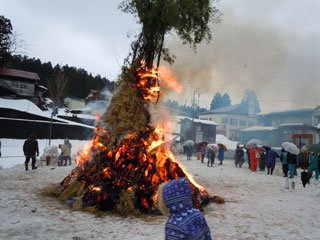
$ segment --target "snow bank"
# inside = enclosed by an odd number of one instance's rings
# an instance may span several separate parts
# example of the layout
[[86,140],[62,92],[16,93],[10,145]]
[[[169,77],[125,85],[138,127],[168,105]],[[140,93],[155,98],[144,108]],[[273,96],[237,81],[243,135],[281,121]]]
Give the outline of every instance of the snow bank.
[[226,136],[219,134],[217,134],[216,137],[216,143],[220,143],[224,144],[227,148],[229,150],[235,150],[238,143],[237,141],[233,141],[229,140]]

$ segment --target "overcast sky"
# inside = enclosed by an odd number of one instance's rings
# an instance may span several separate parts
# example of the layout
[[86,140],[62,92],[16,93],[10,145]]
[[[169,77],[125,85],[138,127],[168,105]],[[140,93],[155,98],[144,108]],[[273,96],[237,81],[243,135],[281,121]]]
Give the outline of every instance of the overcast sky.
[[[216,92],[229,93],[233,104],[241,101],[244,90],[250,88],[256,91],[263,112],[295,108],[312,107],[320,105],[319,83],[320,49],[319,43],[320,37],[319,25],[320,21],[320,0],[220,0],[218,7],[223,12],[222,22],[218,25],[212,25],[213,39],[210,44],[200,44],[196,53],[187,46],[183,46],[181,42],[174,36],[167,38],[166,43],[172,53],[176,55],[177,59],[171,70],[178,76],[179,80],[184,87],[184,92],[178,96],[171,93],[170,97],[177,99],[182,103],[190,103],[195,87],[200,93],[200,105],[208,107],[212,98]],[[40,58],[42,62],[52,61],[53,65],[58,63],[83,68],[95,75],[99,74],[111,80],[115,80],[124,59],[128,54],[130,47],[130,43],[134,40],[133,35],[139,33],[139,27],[133,17],[116,9],[121,0],[95,0],[90,2],[82,0],[55,1],[43,0],[0,0],[0,14],[10,19],[14,29],[27,43],[27,47],[23,50],[26,55],[30,57]]]

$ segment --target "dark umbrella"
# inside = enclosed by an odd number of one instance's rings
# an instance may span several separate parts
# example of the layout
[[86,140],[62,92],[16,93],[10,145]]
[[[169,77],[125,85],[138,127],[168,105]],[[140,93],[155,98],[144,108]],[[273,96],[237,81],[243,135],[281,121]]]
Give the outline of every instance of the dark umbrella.
[[271,147],[266,145],[261,147],[264,148],[267,152],[272,149],[271,148]]
[[319,154],[320,152],[320,144],[314,144],[309,147],[309,151],[313,152],[317,154]]
[[198,149],[200,149],[204,146],[207,146],[208,142],[203,141],[205,142],[200,142],[197,146]]

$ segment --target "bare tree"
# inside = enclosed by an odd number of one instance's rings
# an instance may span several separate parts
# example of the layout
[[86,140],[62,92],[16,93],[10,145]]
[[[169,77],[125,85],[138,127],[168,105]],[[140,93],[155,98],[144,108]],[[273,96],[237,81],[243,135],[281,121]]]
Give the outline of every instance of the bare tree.
[[68,80],[63,71],[60,69],[57,74],[55,74],[53,78],[48,81],[48,90],[52,99],[55,103],[58,106],[62,104],[63,100],[66,95],[66,91]]

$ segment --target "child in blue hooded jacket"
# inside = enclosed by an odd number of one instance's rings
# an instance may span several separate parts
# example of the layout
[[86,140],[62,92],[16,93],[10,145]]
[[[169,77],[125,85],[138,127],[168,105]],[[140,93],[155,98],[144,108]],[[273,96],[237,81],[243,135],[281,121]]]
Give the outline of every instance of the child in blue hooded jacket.
[[192,191],[190,183],[186,178],[178,178],[170,182],[166,182],[160,185],[158,191],[158,205],[161,212],[165,215],[169,215],[169,218],[166,224],[165,229],[165,239],[168,240],[188,239],[201,240],[211,240],[210,230],[203,215],[201,211],[192,207],[192,199],[191,197]]

